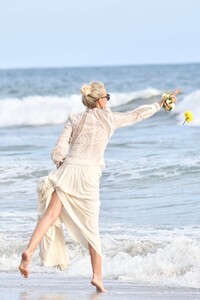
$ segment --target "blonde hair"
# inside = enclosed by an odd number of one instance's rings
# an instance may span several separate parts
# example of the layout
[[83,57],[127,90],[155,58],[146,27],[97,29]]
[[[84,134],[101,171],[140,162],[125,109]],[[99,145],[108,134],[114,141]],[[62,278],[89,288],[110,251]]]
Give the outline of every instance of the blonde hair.
[[91,109],[96,107],[96,103],[97,99],[103,96],[103,92],[105,91],[105,87],[103,83],[99,82],[92,82],[86,85],[83,85],[81,89],[82,97],[82,101],[84,105]]

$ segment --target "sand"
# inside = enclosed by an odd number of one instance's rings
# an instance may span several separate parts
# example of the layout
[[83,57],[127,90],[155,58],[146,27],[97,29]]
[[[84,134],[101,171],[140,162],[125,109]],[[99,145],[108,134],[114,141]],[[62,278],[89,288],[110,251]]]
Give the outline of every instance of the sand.
[[112,299],[117,300],[133,299],[134,300],[149,300],[160,299],[164,300],[171,299],[181,300],[188,299],[186,300],[200,299],[200,289],[175,288],[169,287],[145,286],[121,282],[122,281],[105,280],[104,284],[107,290],[107,293],[100,294],[95,292],[95,288],[89,284],[89,280],[78,278],[57,278],[57,274],[49,274],[45,273],[41,274],[33,273],[28,279],[24,279],[19,273],[0,272],[0,299],[3,300],[74,300],[108,300]]

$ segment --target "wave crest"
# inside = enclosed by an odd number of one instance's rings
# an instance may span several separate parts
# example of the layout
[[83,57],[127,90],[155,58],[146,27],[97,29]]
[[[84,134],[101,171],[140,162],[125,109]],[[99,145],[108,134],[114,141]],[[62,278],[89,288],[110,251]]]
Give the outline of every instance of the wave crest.
[[[0,127],[15,126],[40,126],[54,124],[61,124],[65,122],[70,111],[71,112],[77,112],[85,110],[81,101],[81,96],[75,94],[64,97],[52,96],[31,96],[20,99],[19,98],[5,99],[1,100],[0,103],[1,118],[0,119]],[[111,95],[112,99],[110,103],[112,107],[121,105],[126,104],[131,101],[143,98],[145,99],[160,95],[162,92],[152,88],[148,88],[143,90],[127,93],[112,93]]]
[[181,102],[177,104],[176,110],[178,122],[180,125],[183,124],[184,120],[184,114],[186,111],[190,111],[192,112],[194,116],[194,120],[189,124],[192,126],[200,126],[200,104],[199,106],[200,100],[200,90],[197,90],[185,96]]

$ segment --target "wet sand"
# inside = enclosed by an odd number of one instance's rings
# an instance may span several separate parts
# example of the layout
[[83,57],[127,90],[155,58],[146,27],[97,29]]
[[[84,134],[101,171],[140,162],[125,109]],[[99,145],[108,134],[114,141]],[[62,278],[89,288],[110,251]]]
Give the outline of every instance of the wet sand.
[[104,280],[104,285],[108,292],[101,294],[95,292],[95,288],[89,283],[89,280],[77,278],[57,278],[57,274],[45,274],[47,273],[39,274],[35,273],[31,274],[30,278],[25,279],[17,273],[1,272],[0,275],[0,300],[7,300],[9,299],[14,300],[102,300],[108,300],[112,299],[117,300],[124,300],[128,299],[135,300],[149,300],[160,299],[165,300],[169,299],[178,300],[189,300],[200,299],[200,289],[179,288],[151,286],[145,286],[111,280]]

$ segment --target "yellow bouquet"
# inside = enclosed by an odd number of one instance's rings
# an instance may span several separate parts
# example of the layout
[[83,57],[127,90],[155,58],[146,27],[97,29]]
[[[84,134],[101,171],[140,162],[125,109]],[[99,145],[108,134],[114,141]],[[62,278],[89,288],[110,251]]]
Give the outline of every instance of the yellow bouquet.
[[175,109],[175,105],[177,101],[177,100],[176,96],[182,91],[178,88],[173,92],[166,92],[162,94],[163,106],[164,109],[169,112],[170,111],[174,109]]

